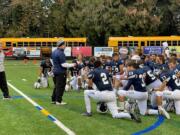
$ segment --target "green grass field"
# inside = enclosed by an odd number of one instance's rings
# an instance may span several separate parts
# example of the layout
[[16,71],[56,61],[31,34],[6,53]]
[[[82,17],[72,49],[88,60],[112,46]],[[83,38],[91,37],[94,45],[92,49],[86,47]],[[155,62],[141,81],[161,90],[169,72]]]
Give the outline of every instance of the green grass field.
[[[95,102],[92,102],[93,108],[93,117],[88,117],[81,116],[81,113],[85,111],[83,92],[66,92],[64,96],[64,100],[69,104],[65,106],[56,106],[51,104],[50,102],[53,85],[50,77],[50,88],[37,90],[33,88],[33,83],[37,80],[38,66],[33,64],[31,60],[26,66],[22,61],[8,61],[8,59],[5,63],[6,67],[6,71],[7,79],[13,85],[19,89],[47,110],[54,116],[64,124],[78,135],[130,135],[136,132],[144,129],[152,125],[157,120],[157,116],[150,116],[142,117],[142,123],[138,124],[132,121],[123,119],[112,119],[110,114],[102,115],[96,112]],[[0,122],[0,135],[62,135],[67,134],[57,126],[39,111],[24,98],[14,98],[8,101],[0,100],[0,115],[1,113]],[[165,120],[163,124],[151,132],[147,133],[147,135],[180,135],[180,116],[177,116],[171,113],[171,120]],[[12,89],[10,89],[11,96],[21,96]],[[26,79],[28,81],[23,81],[22,79]]]

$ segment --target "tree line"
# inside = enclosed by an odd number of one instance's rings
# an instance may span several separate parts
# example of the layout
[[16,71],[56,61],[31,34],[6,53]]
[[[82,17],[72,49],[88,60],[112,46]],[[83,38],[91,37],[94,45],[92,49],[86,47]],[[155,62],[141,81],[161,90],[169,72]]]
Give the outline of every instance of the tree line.
[[180,35],[180,0],[0,0],[0,37],[87,37],[89,45],[97,45],[99,46],[107,44],[108,37],[113,36],[140,36],[163,35]]

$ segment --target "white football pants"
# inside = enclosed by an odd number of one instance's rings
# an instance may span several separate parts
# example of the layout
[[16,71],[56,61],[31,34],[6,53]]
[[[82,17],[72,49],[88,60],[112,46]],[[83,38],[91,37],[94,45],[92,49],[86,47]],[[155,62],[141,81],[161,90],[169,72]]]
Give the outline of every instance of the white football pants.
[[117,104],[116,95],[114,91],[110,91],[106,90],[107,91],[90,90],[85,90],[84,92],[84,96],[86,108],[86,110],[89,114],[91,111],[91,105],[90,98],[92,98],[97,101],[105,102],[106,103],[109,110],[112,115],[113,118],[128,118],[130,119],[131,117],[129,113],[125,113],[125,112],[118,113]]
[[124,96],[128,98],[133,99],[137,101],[138,107],[140,111],[141,116],[142,115],[145,115],[146,113],[151,114],[157,115],[158,114],[158,110],[148,109],[147,111],[147,106],[148,92],[141,92],[133,90],[125,91],[127,90],[119,90],[118,93],[119,96]]

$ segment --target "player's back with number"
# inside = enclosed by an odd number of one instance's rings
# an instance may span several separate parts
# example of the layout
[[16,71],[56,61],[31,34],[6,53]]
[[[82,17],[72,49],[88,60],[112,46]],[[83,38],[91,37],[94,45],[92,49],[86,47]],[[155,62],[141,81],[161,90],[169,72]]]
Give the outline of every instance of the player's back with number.
[[110,80],[110,76],[107,70],[100,68],[96,68],[96,70],[95,68],[93,72],[92,70],[89,74],[90,78],[91,76],[94,84],[95,84],[99,91],[110,90],[110,91],[113,90]]
[[128,90],[129,89],[131,85],[133,85],[135,90],[138,91],[142,92],[146,92],[146,90],[145,86],[146,86],[144,81],[145,75],[145,74],[144,70],[140,69],[137,69],[133,71],[129,71],[128,74],[128,79],[129,77],[128,82],[128,84],[123,88],[126,90]]
[[163,81],[167,81],[167,86],[171,88],[172,92],[173,91],[177,89],[180,90],[180,80],[176,75],[174,72],[174,71],[175,70],[164,73],[161,74],[161,80]]

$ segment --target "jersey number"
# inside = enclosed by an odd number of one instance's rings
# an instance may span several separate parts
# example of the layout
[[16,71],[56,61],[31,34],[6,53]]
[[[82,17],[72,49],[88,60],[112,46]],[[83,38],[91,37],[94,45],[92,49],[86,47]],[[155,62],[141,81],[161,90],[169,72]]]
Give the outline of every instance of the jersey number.
[[144,79],[145,79],[145,74],[140,74],[139,77],[141,80],[142,81],[141,86],[144,87],[146,86]]
[[105,73],[101,73],[101,76],[103,84],[105,85],[109,84],[109,82],[107,78],[107,75]]
[[155,80],[156,78],[152,72],[150,71],[147,72],[147,74],[152,78],[150,79]]
[[176,86],[178,86],[179,88],[180,84],[180,80],[175,76],[177,75],[173,75],[172,79],[173,78],[174,79]]

